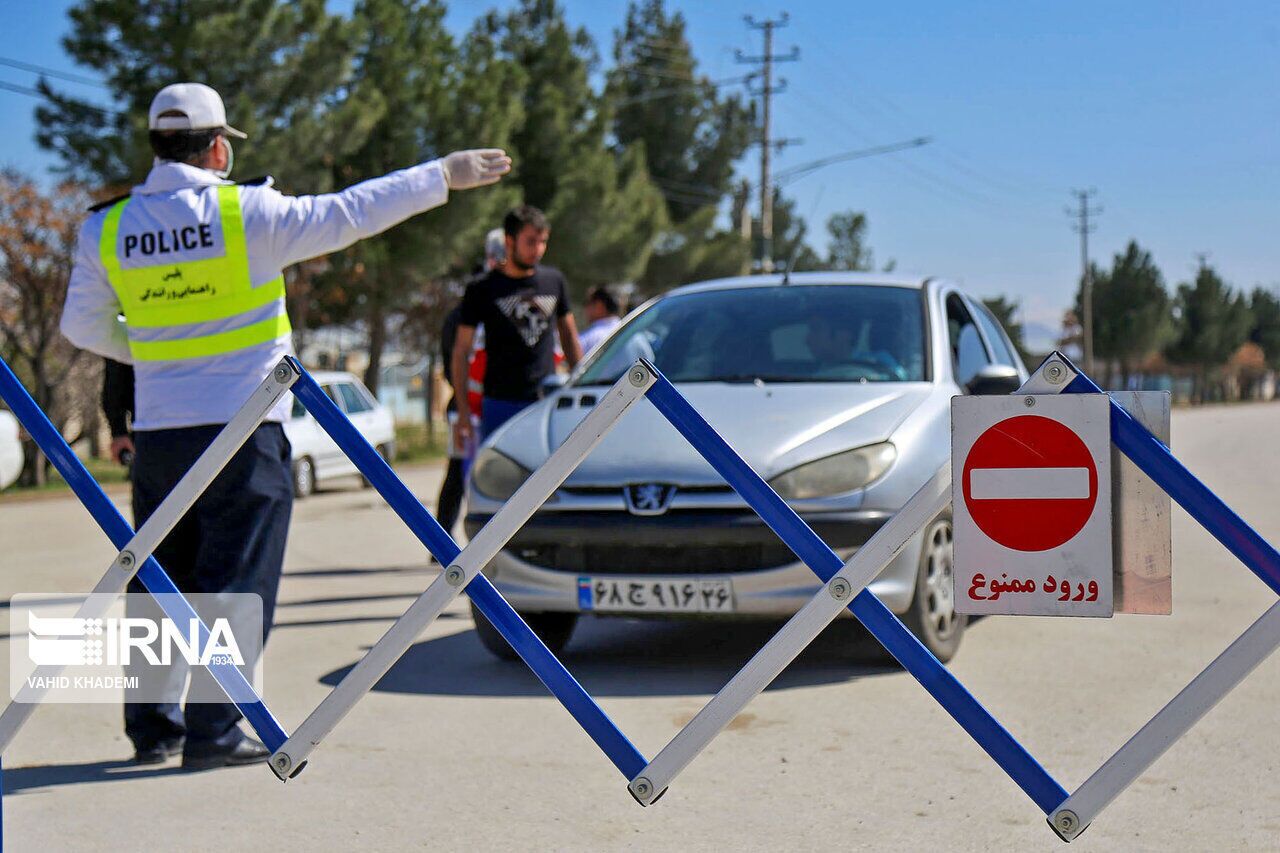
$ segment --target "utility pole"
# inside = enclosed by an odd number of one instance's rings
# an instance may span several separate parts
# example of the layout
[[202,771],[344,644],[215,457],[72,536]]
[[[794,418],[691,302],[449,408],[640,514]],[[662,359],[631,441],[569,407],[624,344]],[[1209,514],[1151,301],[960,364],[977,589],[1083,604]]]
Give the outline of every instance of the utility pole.
[[1093,331],[1092,278],[1088,250],[1088,235],[1096,229],[1096,223],[1090,223],[1090,216],[1095,217],[1103,212],[1103,208],[1099,206],[1090,207],[1090,198],[1096,194],[1096,189],[1091,188],[1084,190],[1072,190],[1077,199],[1077,208],[1066,208],[1066,212],[1077,220],[1073,225],[1073,229],[1081,236],[1082,287],[1082,314],[1081,318],[1083,367],[1086,373],[1093,373]]
[[790,16],[784,12],[776,19],[756,20],[751,14],[743,17],[749,28],[762,30],[764,34],[764,53],[760,56],[745,56],[740,50],[735,52],[737,62],[761,66],[762,88],[751,92],[762,99],[761,151],[760,210],[762,245],[761,272],[773,271],[772,247],[773,229],[773,190],[770,169],[772,152],[800,140],[789,139],[773,140],[771,136],[771,96],[785,90],[787,80],[780,78],[778,87],[773,85],[773,63],[799,60],[799,48],[794,46],[788,54],[773,55],[773,33],[775,29],[787,25]]

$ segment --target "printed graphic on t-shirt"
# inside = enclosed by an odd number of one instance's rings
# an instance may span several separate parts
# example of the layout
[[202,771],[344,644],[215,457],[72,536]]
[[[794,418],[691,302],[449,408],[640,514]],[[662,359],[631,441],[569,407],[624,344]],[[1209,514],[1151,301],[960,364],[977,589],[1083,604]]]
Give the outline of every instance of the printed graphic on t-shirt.
[[533,347],[543,336],[550,326],[552,313],[557,303],[557,295],[512,295],[495,300],[502,314],[507,317],[528,346]]

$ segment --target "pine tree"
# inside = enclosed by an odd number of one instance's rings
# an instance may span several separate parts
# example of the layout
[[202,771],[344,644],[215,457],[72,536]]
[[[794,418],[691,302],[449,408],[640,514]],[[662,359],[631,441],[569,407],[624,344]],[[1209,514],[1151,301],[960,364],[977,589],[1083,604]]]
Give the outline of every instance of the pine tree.
[[1174,306],[1176,335],[1165,353],[1171,362],[1192,367],[1195,372],[1194,398],[1203,401],[1209,394],[1209,378],[1223,367],[1248,336],[1252,323],[1248,302],[1243,294],[1234,293],[1210,266],[1202,263],[1192,284],[1180,284]]
[[624,26],[616,35],[614,49],[615,67],[608,72],[606,94],[614,109],[612,133],[621,147],[643,141],[646,164],[655,182],[663,189],[670,220],[677,226],[708,206],[716,206],[729,194],[735,163],[747,149],[754,124],[753,112],[735,95],[721,97],[714,83],[697,72],[682,13],[667,14],[662,0],[646,0],[630,4]]
[[69,10],[72,28],[62,45],[77,63],[100,73],[108,83],[119,112],[105,113],[41,81],[48,103],[37,108],[37,144],[59,155],[61,171],[91,186],[124,186],[143,179],[153,160],[147,140],[147,112],[155,92],[172,82],[205,82],[223,95],[231,123],[250,134],[248,140],[235,142],[237,176],[272,173],[285,189],[325,191],[325,159],[359,145],[370,128],[370,113],[358,102],[345,102],[340,93],[349,68],[354,31],[350,23],[326,12],[324,0],[153,0],[137,3],[83,0]]
[[521,188],[524,201],[547,211],[553,231],[545,262],[563,270],[577,302],[594,285],[634,279],[643,269],[656,235],[666,227],[665,204],[649,175],[640,145],[609,147],[606,137],[613,121],[606,104],[590,87],[590,73],[598,61],[594,44],[585,30],[571,28],[556,0],[524,0],[517,9],[502,15],[492,11],[477,24],[476,33],[496,44],[498,55],[525,70],[522,83],[506,94],[522,106],[523,122],[512,134],[512,151],[516,164],[512,181]]
[[[352,15],[360,36],[348,99],[377,105],[380,117],[361,145],[334,163],[335,182],[345,186],[466,147],[505,147],[518,117],[518,106],[503,98],[504,88],[521,79],[513,65],[496,59],[485,41],[473,37],[460,47],[444,26],[445,6],[438,0],[361,0]],[[441,298],[440,281],[453,268],[464,269],[479,252],[485,231],[499,224],[503,209],[514,202],[514,190],[500,186],[452,195],[448,205],[404,222],[383,234],[358,243],[332,258],[332,266],[320,288],[332,319],[360,318],[367,327],[369,359],[364,382],[376,392],[391,317],[422,298]]]

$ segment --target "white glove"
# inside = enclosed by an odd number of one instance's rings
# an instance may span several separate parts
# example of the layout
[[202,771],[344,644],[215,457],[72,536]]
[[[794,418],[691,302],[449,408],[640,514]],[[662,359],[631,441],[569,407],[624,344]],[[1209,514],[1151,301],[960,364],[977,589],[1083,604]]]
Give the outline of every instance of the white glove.
[[454,152],[445,156],[441,162],[447,184],[450,190],[463,190],[495,183],[511,169],[512,161],[502,149],[474,149]]

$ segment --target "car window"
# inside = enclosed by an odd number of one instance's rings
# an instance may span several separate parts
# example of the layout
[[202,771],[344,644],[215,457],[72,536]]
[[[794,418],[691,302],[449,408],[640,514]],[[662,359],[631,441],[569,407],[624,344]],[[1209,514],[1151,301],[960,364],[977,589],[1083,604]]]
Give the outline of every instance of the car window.
[[345,409],[339,393],[336,389],[336,386],[330,384],[326,384],[321,386],[324,393],[341,409]]
[[344,406],[349,414],[356,414],[370,411],[373,407],[364,396],[350,383],[341,383],[336,386],[343,401]]
[[612,384],[637,357],[649,357],[672,382],[879,382],[925,380],[924,311],[920,289],[869,285],[795,285],[699,291],[660,299],[631,320],[587,361],[577,384]]
[[960,386],[967,385],[981,369],[991,363],[971,314],[958,294],[951,294],[946,301],[948,332],[956,380]]
[[1017,368],[1020,364],[1016,356],[1005,341],[1005,336],[999,326],[998,322],[985,305],[977,305],[976,310],[976,317],[992,349],[996,362]]
[[291,418],[298,419],[303,417],[307,414],[307,410],[301,401],[295,396],[293,398],[292,405]]

